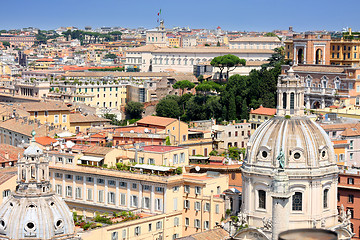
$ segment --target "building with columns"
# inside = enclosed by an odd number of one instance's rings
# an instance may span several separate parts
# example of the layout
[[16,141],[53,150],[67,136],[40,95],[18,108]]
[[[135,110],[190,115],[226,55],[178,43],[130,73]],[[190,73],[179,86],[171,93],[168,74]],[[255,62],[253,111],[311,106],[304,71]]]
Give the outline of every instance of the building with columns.
[[278,83],[278,104],[276,116],[267,121],[258,128],[252,136],[247,146],[247,156],[242,167],[242,206],[237,226],[249,225],[249,228],[242,228],[233,235],[233,239],[278,239],[278,234],[289,229],[310,228],[320,228],[336,231],[339,239],[351,239],[353,234],[350,226],[350,214],[343,209],[338,214],[337,205],[338,169],[332,144],[329,137],[319,125],[305,116],[303,103],[304,99],[304,79],[296,78],[293,70],[289,69],[287,76],[280,77]]

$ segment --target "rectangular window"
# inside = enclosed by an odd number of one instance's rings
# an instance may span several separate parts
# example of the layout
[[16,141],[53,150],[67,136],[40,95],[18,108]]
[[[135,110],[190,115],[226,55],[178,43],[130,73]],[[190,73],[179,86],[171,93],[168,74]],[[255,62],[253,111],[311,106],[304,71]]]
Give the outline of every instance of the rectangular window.
[[348,178],[348,182],[347,180],[348,184],[349,184],[353,185],[354,183],[354,178]]
[[73,159],[71,158],[67,158],[66,163],[68,164],[72,164],[73,163]]
[[56,194],[61,195],[62,195],[62,185],[58,184],[55,186],[55,188]]
[[292,197],[292,210],[295,211],[302,211],[302,193],[300,192],[295,192],[293,196]]
[[93,177],[86,177],[86,181],[91,183],[95,180],[94,179]]
[[144,164],[144,158],[143,157],[139,157],[139,164]]
[[200,195],[201,193],[201,187],[197,186],[195,188],[195,193],[196,195]]
[[210,210],[210,203],[205,203],[204,207],[204,211],[207,212],[211,211]]
[[184,185],[184,193],[190,193],[190,186],[188,185]]
[[209,221],[204,221],[204,229],[207,230],[209,229]]
[[131,198],[131,206],[134,207],[138,207],[138,197],[136,195],[132,195]]
[[194,224],[195,229],[196,228],[200,228],[200,220],[199,219],[195,219]]
[[164,192],[164,188],[162,187],[155,187],[155,191],[158,192],[162,192],[160,193]]
[[147,209],[150,209],[150,198],[148,197],[144,197],[143,200],[143,207]]
[[141,231],[141,230],[140,226],[138,226],[134,228],[134,232],[135,236],[136,236],[140,235]]
[[198,201],[196,201],[194,207],[195,205],[195,211],[200,211],[201,207],[201,203]]
[[82,188],[80,187],[76,187],[76,197],[77,199],[81,199],[82,197]]
[[149,158],[148,160],[148,164],[151,165],[155,165],[155,160],[153,158]]
[[34,117],[37,118],[38,116],[38,112],[36,110],[34,113]]
[[157,199],[159,198],[155,199],[155,210],[158,211],[162,211],[162,199]]
[[190,209],[190,201],[188,200],[184,200],[184,209]]
[[132,184],[132,189],[137,189],[137,184],[135,183]]
[[73,176],[69,174],[66,174],[65,176],[67,180],[72,180]]
[[103,201],[104,203],[104,191],[103,190],[99,190],[98,193],[98,202],[102,203]]
[[258,199],[259,197],[258,206],[259,208],[264,209],[266,208],[266,192],[263,190],[258,190]]
[[219,204],[216,204],[215,207],[215,213],[217,214],[221,213],[220,212]]
[[63,175],[60,173],[55,173],[55,178],[62,178]]
[[54,115],[54,121],[55,125],[57,123],[59,123],[59,115]]
[[354,195],[348,195],[348,203],[354,203]]
[[87,200],[92,201],[93,200],[93,196],[92,189],[87,189]]
[[103,184],[101,185],[105,184],[105,180],[101,178],[98,178],[97,181],[98,184]]
[[120,205],[124,205],[122,206],[126,205],[126,194],[122,193],[120,195]]
[[125,182],[119,182],[119,186],[123,188],[126,188],[127,187],[127,183]]
[[143,190],[146,191],[151,191],[151,186],[149,185],[143,185]]
[[116,184],[117,183],[113,180],[108,180],[108,185],[111,186],[115,186]]
[[184,163],[185,161],[185,153],[180,153],[180,163]]
[[185,226],[188,227],[190,222],[190,219],[189,218],[185,218]]
[[72,197],[72,187],[70,186],[66,186],[66,196],[68,197]]
[[173,192],[175,192],[179,191],[180,186],[179,188],[179,186],[174,186],[173,188]]
[[180,226],[179,225],[179,219],[180,218],[176,217],[174,219],[174,227]]
[[151,232],[152,230],[152,224],[150,224],[152,223],[148,224],[148,231]]
[[162,221],[158,221],[156,224],[156,230],[158,230],[162,229]]
[[48,111],[44,111],[44,116],[47,117],[48,117]]
[[115,193],[113,192],[108,192],[108,203],[111,204],[115,204]]
[[67,121],[67,115],[63,114],[62,117],[62,123],[66,123]]
[[350,140],[350,149],[353,149],[353,145],[354,141],[352,140]]

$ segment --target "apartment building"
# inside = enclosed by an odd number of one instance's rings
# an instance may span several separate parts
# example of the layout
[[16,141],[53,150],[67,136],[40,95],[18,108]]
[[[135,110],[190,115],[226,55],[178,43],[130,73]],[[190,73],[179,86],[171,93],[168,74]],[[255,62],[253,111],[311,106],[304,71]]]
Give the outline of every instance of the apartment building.
[[250,111],[249,118],[249,122],[251,125],[251,133],[252,133],[264,122],[268,120],[273,117],[276,113],[276,109],[270,108],[266,108],[262,106],[261,106],[257,109],[251,109]]
[[212,127],[214,134],[213,140],[214,150],[221,151],[229,150],[227,149],[233,147],[241,148],[245,148],[250,137],[251,124],[249,123],[232,123],[234,124],[222,125],[215,125]]
[[[216,225],[221,223],[221,219],[225,216],[225,211],[224,198],[220,196],[224,190],[228,188],[228,177],[214,173],[200,174],[188,174],[164,176],[151,174],[152,175],[121,171],[78,166],[73,166],[75,164],[51,163],[50,170],[53,189],[59,195],[63,197],[69,206],[80,214],[86,216],[93,217],[96,212],[109,212],[126,210],[127,211],[140,212],[158,216],[162,214],[170,214],[174,213],[173,217],[178,217],[177,226],[182,227],[178,231],[173,233],[180,237],[214,228]],[[147,226],[142,228],[141,232],[145,234],[148,230]],[[113,225],[116,231],[123,230]],[[173,235],[166,238],[171,239]],[[162,215],[165,217],[170,215]]]
[[337,205],[339,213],[342,206],[343,206],[345,211],[350,213],[350,219],[351,223],[350,226],[353,233],[355,234],[351,239],[360,239],[360,211],[358,207],[357,207],[360,203],[360,169],[350,169],[346,170],[344,169],[340,171],[338,181],[338,193],[337,200],[338,204]]
[[360,65],[360,54],[359,50],[360,44],[360,40],[352,35],[351,30],[348,36],[338,37],[332,37],[328,34],[317,35],[317,34],[309,32],[304,34],[297,34],[291,39],[285,41],[285,58],[292,60],[294,64],[305,64],[336,65],[344,65],[356,67]]

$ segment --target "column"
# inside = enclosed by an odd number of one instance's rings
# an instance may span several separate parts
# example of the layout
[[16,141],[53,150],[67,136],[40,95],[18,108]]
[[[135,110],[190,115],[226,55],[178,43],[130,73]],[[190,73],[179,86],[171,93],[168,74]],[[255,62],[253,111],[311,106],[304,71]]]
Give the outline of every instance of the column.
[[53,179],[52,178],[53,183],[53,187],[54,191],[56,191],[56,187],[55,178],[55,172],[52,173]]
[[138,205],[139,203],[138,208],[141,208],[142,210],[143,206],[142,191],[142,185],[139,181],[139,200]]
[[96,177],[92,178],[94,179],[94,194],[93,195],[94,199],[93,200],[95,204],[97,201],[97,178]]
[[163,186],[164,190],[163,199],[163,213],[165,213],[167,198],[166,199],[167,196],[167,190],[166,186]]
[[83,201],[86,201],[87,197],[86,181],[86,177],[84,175],[83,180],[83,190],[84,188],[83,193]]
[[153,213],[154,213],[155,207],[155,196],[154,189],[155,191],[154,187],[155,188],[154,186],[150,186],[151,188],[151,193],[150,197],[151,195],[150,199],[151,203],[150,208],[150,212]]
[[63,187],[62,185],[63,190],[62,193],[62,197],[65,198],[65,194],[66,188],[65,183],[66,185],[65,178],[65,174],[62,173],[62,176],[63,180],[62,178],[63,185],[62,183]]
[[120,200],[119,185],[119,181],[116,180],[116,189],[115,202],[115,206],[118,207],[119,205]]
[[128,182],[127,183],[127,208],[130,209],[130,196],[131,198],[130,193],[130,184],[132,183]]
[[76,186],[75,179],[75,175],[73,175],[73,182],[72,186],[73,190],[73,200],[77,199],[76,198]]
[[106,204],[108,204],[108,181],[105,177],[104,181],[106,182],[104,182],[105,186],[105,190],[104,193],[105,191],[104,202]]

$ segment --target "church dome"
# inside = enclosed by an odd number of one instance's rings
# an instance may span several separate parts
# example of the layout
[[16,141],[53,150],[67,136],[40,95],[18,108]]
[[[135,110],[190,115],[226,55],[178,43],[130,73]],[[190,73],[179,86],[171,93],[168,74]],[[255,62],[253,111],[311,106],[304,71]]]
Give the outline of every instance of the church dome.
[[286,169],[313,168],[317,168],[323,166],[335,165],[335,156],[332,144],[326,132],[315,122],[304,116],[287,118],[282,116],[276,116],[261,125],[252,136],[248,144],[246,164],[267,167],[280,167],[277,158],[282,150],[285,162],[284,167]]
[[53,193],[29,196],[24,196],[20,194],[14,194],[6,199],[2,205],[0,211],[0,239],[4,237],[12,239],[24,239],[28,238],[45,239],[73,239],[75,230],[72,216],[70,211],[65,202]]
[[48,158],[44,156],[43,152],[35,143],[35,132],[33,132],[33,138],[29,147],[25,150],[22,158],[19,157],[17,164],[18,168],[18,178],[16,191],[6,199],[4,201],[0,208],[0,239],[25,239],[29,238],[34,239],[79,239],[76,235],[75,228],[71,212],[65,202],[51,191],[49,176],[49,163]]

